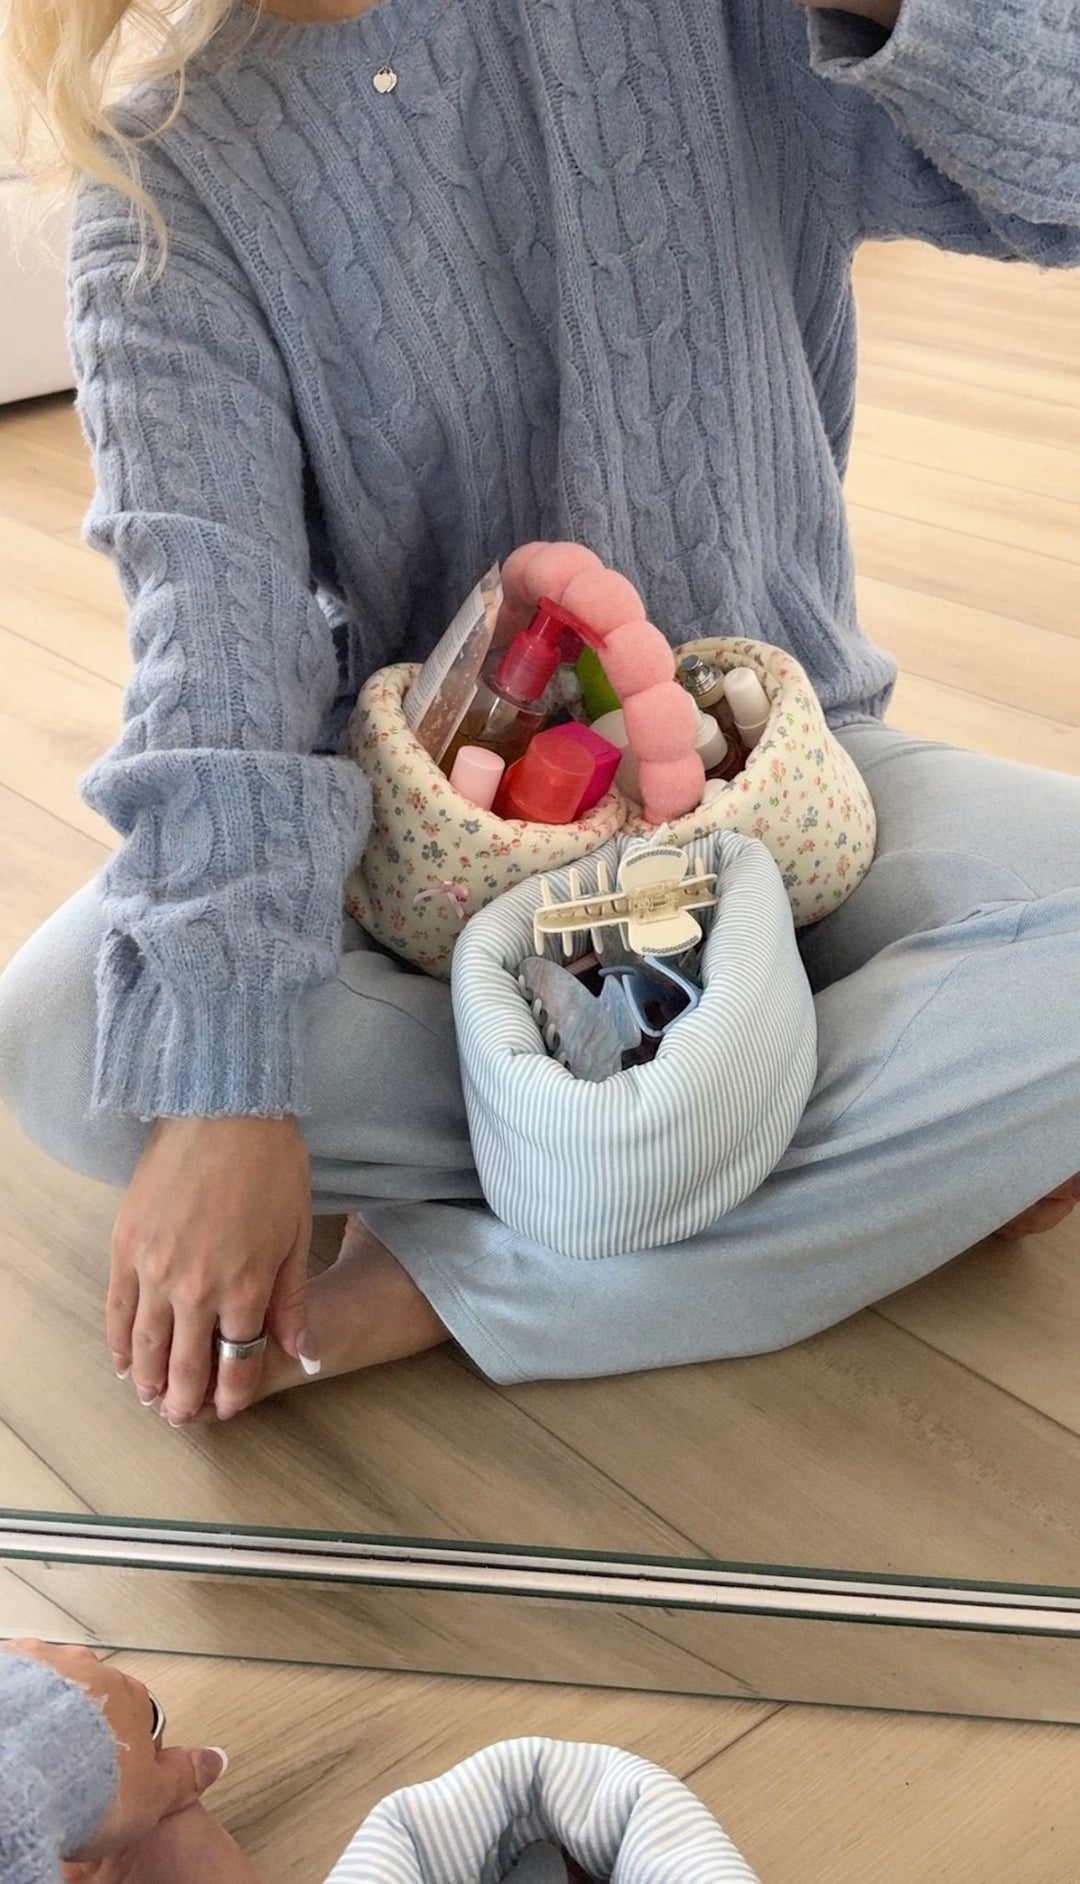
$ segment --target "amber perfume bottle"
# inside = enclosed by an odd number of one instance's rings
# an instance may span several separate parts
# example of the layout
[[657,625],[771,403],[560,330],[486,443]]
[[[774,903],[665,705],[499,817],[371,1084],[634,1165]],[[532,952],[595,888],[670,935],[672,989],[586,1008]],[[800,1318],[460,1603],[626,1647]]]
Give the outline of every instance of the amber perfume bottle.
[[677,678],[702,710],[716,721],[734,755],[729,762],[732,776],[744,768],[746,760],[746,747],[738,731],[727,696],[724,672],[717,664],[699,655],[691,654],[682,657],[678,663]]

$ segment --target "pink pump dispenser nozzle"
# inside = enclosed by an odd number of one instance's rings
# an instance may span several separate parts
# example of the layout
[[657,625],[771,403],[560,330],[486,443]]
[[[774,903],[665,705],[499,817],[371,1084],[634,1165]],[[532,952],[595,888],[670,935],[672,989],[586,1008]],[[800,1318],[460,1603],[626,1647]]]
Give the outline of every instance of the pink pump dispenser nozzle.
[[531,738],[540,730],[549,711],[545,698],[560,664],[577,660],[584,644],[602,648],[604,637],[547,597],[541,598],[527,627],[518,632],[493,665],[484,669],[470,701],[438,763],[448,777],[463,746],[483,747],[498,754],[510,766],[522,757]]
[[505,651],[494,673],[495,686],[507,696],[522,700],[541,699],[562,661],[575,661],[585,643],[597,649],[603,645],[603,637],[548,598],[541,598],[529,626],[515,636]]
[[548,598],[541,598],[527,627],[517,633],[493,666],[485,667],[469,703],[439,761],[444,774],[449,775],[463,746],[484,747],[498,754],[509,765],[518,760],[548,714],[544,698],[561,663],[577,659],[584,643],[602,646],[602,636]]

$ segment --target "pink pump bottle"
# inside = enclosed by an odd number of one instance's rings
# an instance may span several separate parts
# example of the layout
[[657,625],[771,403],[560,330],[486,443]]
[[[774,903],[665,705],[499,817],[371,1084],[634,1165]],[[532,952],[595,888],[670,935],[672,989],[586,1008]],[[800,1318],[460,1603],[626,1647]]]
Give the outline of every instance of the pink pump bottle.
[[469,706],[439,763],[448,776],[460,747],[467,745],[484,748],[497,754],[508,766],[519,760],[548,717],[547,692],[562,661],[576,659],[583,644],[599,646],[604,638],[548,598],[541,598],[531,622],[486,666]]

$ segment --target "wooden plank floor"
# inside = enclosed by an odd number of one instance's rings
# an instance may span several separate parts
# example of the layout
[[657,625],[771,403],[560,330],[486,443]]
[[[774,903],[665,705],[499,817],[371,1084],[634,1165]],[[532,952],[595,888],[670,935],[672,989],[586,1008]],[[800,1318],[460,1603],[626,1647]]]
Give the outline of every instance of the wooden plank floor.
[[[30,1152],[5,1119],[0,1126],[0,1167],[8,1206],[0,1237],[0,1497],[9,1504],[361,1529],[1061,1584],[1080,1582],[1080,1400],[1075,1367],[1080,1235],[1071,1227],[1014,1251],[991,1244],[892,1301],[785,1355],[634,1380],[496,1393],[446,1353],[264,1409],[229,1431],[176,1438],[117,1389],[99,1345],[100,1299],[113,1198]],[[222,1798],[274,1881],[314,1877],[373,1798],[504,1732],[541,1731],[621,1739],[689,1774],[771,1883],[937,1880],[1050,1884],[1075,1877],[1080,1738],[1064,1730],[569,1691],[183,1660],[158,1675],[177,1721],[244,1752]],[[861,257],[862,403],[849,489],[866,627],[904,667],[892,718],[918,732],[1080,773],[1080,375],[1080,282],[951,259],[899,244]],[[119,599],[111,571],[78,542],[91,479],[70,403],[60,398],[0,412],[0,849],[0,960],[100,864],[113,837],[75,796],[75,778],[115,733],[126,666]],[[0,1575],[0,1603],[30,1626],[61,1631],[75,1603],[41,1579]],[[741,1692],[768,1693],[769,1670],[747,1665]],[[723,1432],[724,1447],[686,1447],[688,1430]],[[869,1695],[893,1693],[867,1651]],[[108,1640],[108,1618],[94,1616],[90,1633]]]

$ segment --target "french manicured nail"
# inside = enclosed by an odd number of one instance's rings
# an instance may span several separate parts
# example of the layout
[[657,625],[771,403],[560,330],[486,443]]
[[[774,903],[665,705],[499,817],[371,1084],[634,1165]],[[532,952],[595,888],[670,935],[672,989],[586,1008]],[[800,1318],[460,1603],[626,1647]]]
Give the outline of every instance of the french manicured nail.
[[124,1382],[128,1380],[131,1374],[131,1369],[130,1366],[122,1370],[118,1369],[115,1370],[117,1380]]
[[156,1394],[149,1398],[144,1398],[140,1393],[139,1398],[139,1405],[147,1409],[157,1407],[160,1397]]
[[223,1777],[229,1767],[229,1757],[223,1748],[211,1747],[196,1750],[192,1757],[192,1762],[197,1789],[201,1792]]
[[306,1332],[300,1336],[298,1343],[298,1357],[302,1368],[307,1376],[314,1377],[321,1373],[322,1363],[315,1338]]

